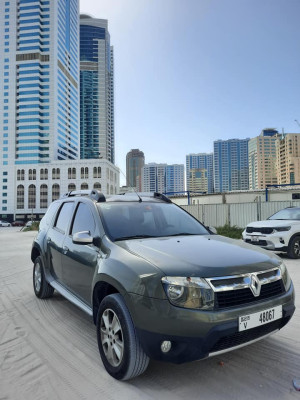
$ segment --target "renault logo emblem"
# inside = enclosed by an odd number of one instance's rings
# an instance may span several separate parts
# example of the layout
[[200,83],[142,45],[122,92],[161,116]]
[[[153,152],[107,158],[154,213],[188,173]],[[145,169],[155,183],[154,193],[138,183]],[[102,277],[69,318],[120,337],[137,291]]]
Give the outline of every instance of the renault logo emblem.
[[251,274],[251,279],[250,288],[254,296],[257,297],[260,295],[261,289],[261,284],[259,280],[255,274]]

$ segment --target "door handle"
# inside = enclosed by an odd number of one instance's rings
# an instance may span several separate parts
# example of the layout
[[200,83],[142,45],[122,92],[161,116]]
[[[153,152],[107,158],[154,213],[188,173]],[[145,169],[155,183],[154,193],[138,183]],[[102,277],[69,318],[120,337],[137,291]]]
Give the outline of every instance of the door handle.
[[52,239],[51,241],[51,238],[48,237],[47,240],[48,243],[51,243]]
[[68,252],[69,248],[67,246],[63,246],[63,253],[66,254]]

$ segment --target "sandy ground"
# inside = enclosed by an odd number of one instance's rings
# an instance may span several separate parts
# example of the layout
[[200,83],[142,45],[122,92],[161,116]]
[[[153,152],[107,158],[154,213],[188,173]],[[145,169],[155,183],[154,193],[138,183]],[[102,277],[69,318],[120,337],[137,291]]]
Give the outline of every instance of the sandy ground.
[[[173,400],[192,399],[300,399],[300,393],[293,388],[293,379],[300,378],[300,295],[296,299],[297,310],[291,322],[283,330],[260,342],[224,355],[202,361],[179,365],[151,362],[145,374],[129,382],[119,382],[110,377],[104,369],[98,353],[95,328],[90,318],[63,298],[57,294],[50,300],[38,300],[33,293],[32,284],[32,264],[30,258],[31,243],[34,236],[33,232],[21,233],[18,228],[0,228],[0,400],[9,399],[17,400],[68,399],[123,399],[137,400],[144,399],[168,399]],[[285,259],[296,289],[300,293],[300,261]]]

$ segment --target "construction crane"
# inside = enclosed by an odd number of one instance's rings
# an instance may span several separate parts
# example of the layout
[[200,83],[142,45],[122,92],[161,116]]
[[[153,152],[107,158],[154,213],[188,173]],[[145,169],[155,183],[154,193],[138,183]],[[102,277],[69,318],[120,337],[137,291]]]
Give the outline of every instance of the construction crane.
[[296,122],[299,127],[300,127],[300,124],[298,120],[297,119],[293,120]]

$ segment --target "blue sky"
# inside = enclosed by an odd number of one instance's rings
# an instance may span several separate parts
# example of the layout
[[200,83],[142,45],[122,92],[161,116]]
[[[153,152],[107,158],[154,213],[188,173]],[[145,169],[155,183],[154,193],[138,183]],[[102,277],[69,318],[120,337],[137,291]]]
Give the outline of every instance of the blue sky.
[[174,164],[185,164],[186,153],[213,152],[213,140],[222,139],[256,137],[265,127],[273,127],[288,133],[300,132],[300,128],[294,120],[300,118],[300,0],[97,0],[81,0],[80,11],[98,18],[108,19],[111,40],[115,53],[115,112],[116,164],[126,173],[126,153],[134,147],[144,151],[146,163],[153,162]]

